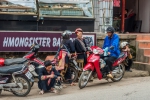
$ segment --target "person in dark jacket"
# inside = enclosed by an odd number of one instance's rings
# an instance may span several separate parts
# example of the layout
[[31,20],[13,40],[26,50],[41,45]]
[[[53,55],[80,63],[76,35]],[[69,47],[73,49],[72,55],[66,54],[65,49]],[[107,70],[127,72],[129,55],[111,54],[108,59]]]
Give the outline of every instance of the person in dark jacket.
[[[68,30],[67,30],[63,32],[62,35],[62,39],[63,39],[61,43],[60,50],[62,50],[68,52],[71,54],[75,54],[75,50],[73,42],[70,40],[70,35],[72,35],[72,32]],[[70,56],[72,55],[68,55],[68,53],[67,54],[65,57],[65,66],[64,70],[61,71],[61,74],[63,72],[66,74],[64,76],[67,81],[68,79],[68,83],[69,82],[71,86],[74,85],[75,85],[72,80],[72,76],[71,71],[68,67],[69,60],[69,56]]]
[[44,62],[45,67],[41,68],[39,71],[39,79],[38,86],[41,91],[40,90],[39,94],[44,94],[44,92],[46,92],[50,90],[52,92],[54,92],[54,86],[56,79],[60,80],[60,75],[58,71],[54,68],[53,68],[50,60],[48,60]]
[[110,49],[108,53],[109,57],[105,57],[104,60],[106,61],[106,65],[108,66],[106,66],[108,70],[108,74],[107,77],[112,78],[113,78],[112,73],[112,65],[114,61],[118,58],[120,54],[119,43],[119,36],[118,35],[114,33],[114,28],[112,27],[108,27],[106,31],[107,31],[108,36],[106,36],[104,40],[103,49],[107,48],[105,47],[109,47],[113,46],[115,48],[111,50]]
[[87,53],[86,55],[87,50],[87,46],[84,39],[82,35],[83,35],[83,30],[81,28],[77,28],[75,31],[75,32],[77,36],[78,37],[74,40],[74,44],[77,55],[77,59],[83,59],[84,61],[84,66],[87,62]]

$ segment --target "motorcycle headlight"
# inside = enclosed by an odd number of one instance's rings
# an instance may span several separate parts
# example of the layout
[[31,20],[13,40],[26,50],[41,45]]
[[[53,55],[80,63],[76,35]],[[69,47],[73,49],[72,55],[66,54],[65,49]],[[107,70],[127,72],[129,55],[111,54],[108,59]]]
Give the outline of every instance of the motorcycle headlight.
[[93,53],[95,54],[99,54],[99,50],[95,49],[93,49]]
[[35,66],[33,65],[29,65],[28,68],[30,72],[35,71]]

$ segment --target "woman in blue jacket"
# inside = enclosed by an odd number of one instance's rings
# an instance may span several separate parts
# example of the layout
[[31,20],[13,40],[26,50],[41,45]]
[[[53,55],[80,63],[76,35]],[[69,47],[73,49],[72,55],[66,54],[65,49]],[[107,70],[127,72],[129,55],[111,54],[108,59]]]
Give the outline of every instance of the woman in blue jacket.
[[109,36],[106,36],[104,40],[103,49],[107,48],[105,47],[109,47],[113,46],[114,47],[111,51],[110,49],[108,53],[109,56],[104,58],[104,59],[106,62],[107,67],[108,71],[108,73],[107,77],[112,78],[113,78],[112,73],[112,65],[114,61],[118,58],[120,54],[119,43],[119,36],[118,35],[114,33],[114,28],[112,27],[108,27],[106,31],[107,31],[107,35]]

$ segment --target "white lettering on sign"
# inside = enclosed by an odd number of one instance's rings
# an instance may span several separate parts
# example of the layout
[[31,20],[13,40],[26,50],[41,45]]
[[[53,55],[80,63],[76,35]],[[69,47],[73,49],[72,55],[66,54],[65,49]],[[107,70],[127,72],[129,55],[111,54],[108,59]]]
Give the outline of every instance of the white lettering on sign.
[[[29,37],[31,38],[25,37],[4,37],[3,43],[3,47],[29,47],[33,44],[36,43],[42,45],[44,47],[50,47],[50,45],[51,39],[46,37],[35,37],[37,38],[33,37]],[[57,42],[60,42],[60,38],[57,40],[56,38],[57,43],[56,41],[56,47],[58,44],[58,46],[61,44]]]
[[57,47],[60,46],[60,38],[57,39],[55,36],[53,39],[53,47]]

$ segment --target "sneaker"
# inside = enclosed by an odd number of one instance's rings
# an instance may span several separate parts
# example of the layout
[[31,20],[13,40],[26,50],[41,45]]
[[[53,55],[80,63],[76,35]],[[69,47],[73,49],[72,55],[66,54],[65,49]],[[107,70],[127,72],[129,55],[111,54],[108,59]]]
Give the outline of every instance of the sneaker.
[[43,95],[44,93],[44,91],[42,89],[39,93],[39,95]]
[[132,72],[132,70],[131,70],[127,70],[125,71]]
[[106,76],[112,79],[113,78],[112,74],[109,74]]

